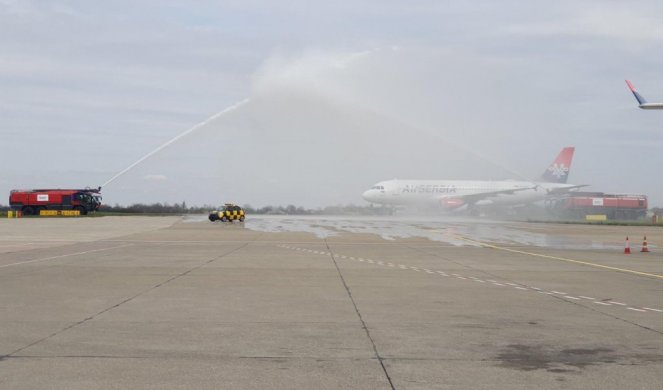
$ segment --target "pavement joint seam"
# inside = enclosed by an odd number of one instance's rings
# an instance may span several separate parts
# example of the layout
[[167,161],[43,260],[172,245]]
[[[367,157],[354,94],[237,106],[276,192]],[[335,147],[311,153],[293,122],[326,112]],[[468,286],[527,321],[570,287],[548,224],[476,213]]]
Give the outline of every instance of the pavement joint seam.
[[[333,253],[326,239],[324,241],[328,252],[320,252],[321,255],[329,256],[334,264],[342,283],[360,321],[369,341],[371,344],[375,355],[389,384],[391,389],[395,390],[395,387],[384,363],[383,359],[378,352],[376,344],[370,333],[370,331],[362,316],[349,287],[346,282],[344,277]],[[355,260],[351,256],[350,259]]]
[[242,249],[248,245],[248,243],[244,243],[244,244],[230,251],[215,257],[186,271],[171,277],[170,278],[119,302],[97,313],[87,317],[82,320],[73,323],[51,334],[33,342],[5,355],[0,355],[0,361],[5,360],[3,359],[14,357],[14,355],[26,349],[52,338],[69,330],[85,323],[105,313],[133,300],[138,297],[156,289],[170,282],[188,274],[202,267]]

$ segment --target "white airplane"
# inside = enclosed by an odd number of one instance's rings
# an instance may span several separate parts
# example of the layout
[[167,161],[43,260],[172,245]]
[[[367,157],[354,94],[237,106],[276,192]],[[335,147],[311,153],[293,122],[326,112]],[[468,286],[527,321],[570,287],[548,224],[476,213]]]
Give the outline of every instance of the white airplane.
[[625,80],[628,87],[631,91],[635,97],[639,104],[638,108],[645,109],[663,109],[663,103],[649,103],[640,95],[632,84],[627,80]]
[[549,195],[562,193],[574,189],[586,186],[566,184],[572,161],[575,147],[565,147],[542,175],[540,181],[533,182],[508,180],[498,181],[452,180],[391,180],[379,182],[363,193],[362,197],[369,202],[383,205],[400,206],[439,206],[448,210],[455,210],[477,206],[492,205],[520,205],[545,199]]

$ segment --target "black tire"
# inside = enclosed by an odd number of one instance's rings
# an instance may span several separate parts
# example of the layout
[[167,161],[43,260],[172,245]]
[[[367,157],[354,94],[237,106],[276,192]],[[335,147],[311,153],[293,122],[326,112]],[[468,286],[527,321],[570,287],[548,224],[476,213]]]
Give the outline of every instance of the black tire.
[[245,218],[245,216],[240,216],[239,219],[240,222],[244,222]]
[[214,222],[218,220],[218,215],[215,213],[213,213],[209,215],[208,218],[211,222]]
[[35,215],[40,215],[42,210],[46,210],[46,208],[44,207],[39,206],[35,207]]
[[35,212],[33,208],[29,206],[25,207],[22,210],[23,215],[26,216],[34,215]]
[[72,209],[74,210],[78,210],[80,213],[80,215],[87,215],[87,210],[82,206],[77,206]]

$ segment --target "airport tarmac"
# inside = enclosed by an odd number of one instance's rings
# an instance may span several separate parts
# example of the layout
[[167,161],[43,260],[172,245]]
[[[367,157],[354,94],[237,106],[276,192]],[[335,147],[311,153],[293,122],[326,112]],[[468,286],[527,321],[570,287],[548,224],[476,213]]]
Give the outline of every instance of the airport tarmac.
[[[109,389],[142,388],[249,389],[660,389],[663,385],[663,249],[663,228],[537,224],[477,220],[250,216],[245,224],[210,223],[203,217],[124,217],[0,220],[0,389]],[[632,255],[623,255],[623,236],[631,235]],[[644,233],[649,237],[650,253],[639,252]]]

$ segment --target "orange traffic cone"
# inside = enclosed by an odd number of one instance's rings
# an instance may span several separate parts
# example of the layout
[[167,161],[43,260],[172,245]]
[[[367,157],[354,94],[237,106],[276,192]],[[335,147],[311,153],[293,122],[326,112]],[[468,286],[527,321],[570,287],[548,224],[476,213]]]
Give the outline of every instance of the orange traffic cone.
[[641,252],[649,252],[647,240],[646,236],[644,236],[644,240],[642,246]]
[[625,243],[624,254],[630,254],[631,252],[630,248],[630,244],[628,236],[627,235]]

